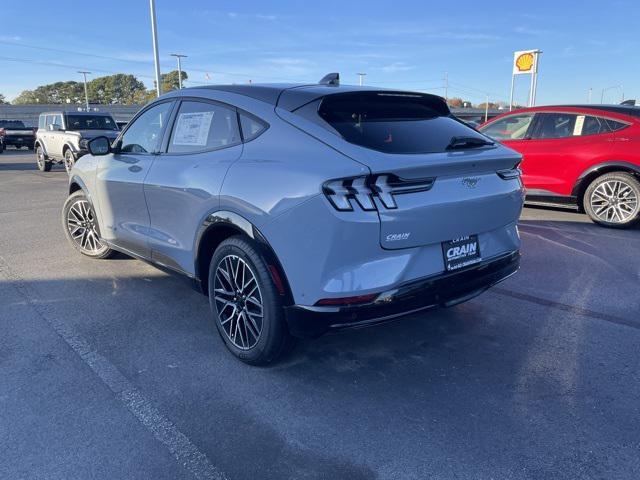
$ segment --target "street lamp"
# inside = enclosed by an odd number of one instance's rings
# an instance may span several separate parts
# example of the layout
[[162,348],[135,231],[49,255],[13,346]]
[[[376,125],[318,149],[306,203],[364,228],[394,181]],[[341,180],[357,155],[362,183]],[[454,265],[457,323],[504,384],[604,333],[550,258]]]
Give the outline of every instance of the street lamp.
[[366,77],[366,73],[357,73],[357,74],[359,77],[359,85],[362,86],[363,84],[363,79],[365,75]]
[[89,110],[89,102],[88,98],[87,79],[87,74],[91,74],[91,72],[87,71],[79,71],[76,73],[80,73],[83,75],[84,81],[84,89],[85,95],[86,109],[87,113]]
[[179,81],[179,89],[182,89],[181,65],[181,58],[185,58],[188,56],[187,55],[172,53],[169,55],[172,56],[176,57],[177,61]]
[[155,6],[155,0],[150,0],[150,10],[151,20],[152,36],[155,68],[156,86],[157,96],[160,96],[162,93],[161,89],[160,76],[159,55],[158,51],[157,30],[157,24]]
[[[621,85],[615,85],[605,88],[604,87],[601,91],[601,102],[599,103],[603,104],[604,97],[604,93],[609,90],[621,88],[623,92],[623,86]],[[622,94],[624,98],[624,93],[622,93]]]

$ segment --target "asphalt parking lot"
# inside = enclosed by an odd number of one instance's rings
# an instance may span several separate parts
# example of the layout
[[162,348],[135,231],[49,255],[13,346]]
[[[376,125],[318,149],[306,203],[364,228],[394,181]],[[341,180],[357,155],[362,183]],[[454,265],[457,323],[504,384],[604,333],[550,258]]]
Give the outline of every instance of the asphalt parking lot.
[[554,210],[525,208],[520,227],[523,243],[521,272],[473,301],[450,309],[424,313],[390,324],[301,342],[287,360],[269,369],[250,368],[234,359],[223,346],[210,319],[207,299],[190,289],[185,282],[123,255],[107,262],[83,258],[65,242],[59,211],[66,195],[66,174],[60,166],[48,173],[37,172],[32,152],[8,150],[0,156],[0,461],[0,478],[87,479],[91,478],[374,479],[640,479],[640,228],[628,231],[607,230],[591,224],[585,216]]

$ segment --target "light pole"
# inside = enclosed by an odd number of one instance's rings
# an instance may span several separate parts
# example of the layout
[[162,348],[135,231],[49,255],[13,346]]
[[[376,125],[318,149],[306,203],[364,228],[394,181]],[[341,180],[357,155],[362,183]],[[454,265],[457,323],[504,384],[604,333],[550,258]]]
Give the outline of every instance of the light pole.
[[169,55],[172,56],[176,57],[177,61],[179,81],[179,89],[182,89],[181,65],[181,58],[185,58],[188,56],[186,55],[173,53]]
[[[609,90],[620,88],[623,89],[623,86],[621,85],[615,85],[613,86],[601,89],[601,99],[600,104],[603,104],[604,98],[604,93]],[[624,97],[624,92],[623,95]]]
[[84,88],[85,96],[86,110],[88,113],[89,109],[88,91],[87,86],[87,74],[91,74],[91,72],[87,71],[79,71],[76,73],[80,73],[83,75],[84,81]]
[[359,85],[362,86],[363,86],[363,79],[365,75],[366,77],[366,73],[357,73],[357,74],[359,77]]
[[485,117],[484,121],[487,122],[488,118],[489,100],[489,96],[487,93],[485,96]]
[[590,87],[588,90],[588,98],[587,103],[590,104],[591,104],[592,96],[592,90],[594,90]]
[[444,79],[443,77],[444,83],[445,101],[449,102],[448,101],[448,91],[449,83],[448,76],[448,72],[444,72]]
[[162,93],[161,88],[160,77],[159,54],[158,50],[157,31],[157,24],[155,6],[155,0],[150,0],[150,9],[151,21],[152,35],[155,69],[156,86],[157,96],[160,96]]

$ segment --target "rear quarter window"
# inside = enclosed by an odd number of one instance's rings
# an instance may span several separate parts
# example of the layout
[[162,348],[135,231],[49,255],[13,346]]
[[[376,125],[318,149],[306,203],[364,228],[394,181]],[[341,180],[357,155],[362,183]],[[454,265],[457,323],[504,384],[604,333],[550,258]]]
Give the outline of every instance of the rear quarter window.
[[355,92],[331,95],[323,99],[318,110],[318,115],[348,142],[370,149],[393,154],[411,154],[445,152],[454,137],[476,137],[482,139],[487,138],[451,116],[443,99],[431,95],[400,92]]

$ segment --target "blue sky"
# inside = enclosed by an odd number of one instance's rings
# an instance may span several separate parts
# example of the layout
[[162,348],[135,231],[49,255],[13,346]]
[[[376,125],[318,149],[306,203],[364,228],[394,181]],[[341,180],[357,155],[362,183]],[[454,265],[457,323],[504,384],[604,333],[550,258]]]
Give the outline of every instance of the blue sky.
[[[486,91],[492,100],[508,100],[513,50],[536,48],[543,50],[538,85],[538,104],[586,102],[588,89],[593,87],[593,99],[599,101],[601,89],[623,84],[625,98],[640,98],[640,0],[528,1],[376,1],[288,1],[156,0],[162,71],[175,70],[175,61],[168,53],[177,52],[189,55],[182,66],[190,76],[189,84],[264,82],[314,82],[330,71],[340,71],[343,83],[358,83],[357,72],[367,72],[365,84],[443,93],[443,78],[446,71],[449,79],[449,96],[460,96],[476,102],[484,101]],[[11,99],[24,89],[60,80],[81,79],[75,70],[88,69],[96,76],[118,72],[133,73],[151,87],[153,76],[148,0],[71,1],[31,0],[3,3],[0,36],[0,92]],[[515,99],[522,103],[527,102],[527,76],[517,78]],[[604,101],[619,101],[622,92],[620,87],[607,90]]]

